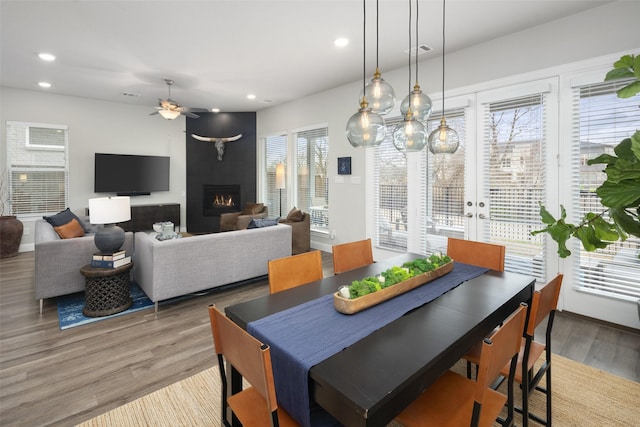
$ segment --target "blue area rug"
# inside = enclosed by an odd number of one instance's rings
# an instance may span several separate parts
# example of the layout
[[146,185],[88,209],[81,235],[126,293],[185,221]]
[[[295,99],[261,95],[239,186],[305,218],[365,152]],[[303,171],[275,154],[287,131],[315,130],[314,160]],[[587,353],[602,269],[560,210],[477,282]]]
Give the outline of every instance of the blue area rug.
[[85,302],[85,297],[83,292],[57,297],[57,306],[59,322],[59,326],[61,330],[83,325],[131,313],[153,307],[153,303],[140,288],[136,283],[131,282],[131,296],[133,300],[132,306],[126,310],[112,315],[101,317],[85,317],[82,312]]

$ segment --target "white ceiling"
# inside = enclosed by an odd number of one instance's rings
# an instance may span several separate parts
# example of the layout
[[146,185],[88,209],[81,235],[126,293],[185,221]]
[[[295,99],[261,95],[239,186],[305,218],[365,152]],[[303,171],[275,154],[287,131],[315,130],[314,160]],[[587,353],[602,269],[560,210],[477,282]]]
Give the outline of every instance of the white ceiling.
[[[185,106],[204,108],[218,107],[225,111],[254,111],[362,79],[363,5],[361,0],[231,0],[134,1],[46,0],[39,1],[0,0],[1,56],[0,82],[3,86],[148,106],[151,112],[159,99],[168,97],[164,78],[175,79],[171,97]],[[447,52],[455,51],[602,5],[611,1],[583,0],[448,0],[446,30]],[[380,0],[379,61],[382,72],[406,66],[408,42],[408,0]],[[420,55],[421,60],[440,57],[442,38],[442,1],[420,0],[419,43],[431,46],[433,51]],[[367,0],[367,79],[373,73],[375,65],[375,1]],[[58,58],[52,63],[44,63],[36,55],[41,52],[50,52]],[[340,50],[332,44],[336,37],[347,37],[351,42]],[[42,90],[36,84],[41,81],[51,82],[52,88]],[[248,92],[258,96],[254,101],[246,100]],[[122,92],[136,93],[139,97],[123,96]]]

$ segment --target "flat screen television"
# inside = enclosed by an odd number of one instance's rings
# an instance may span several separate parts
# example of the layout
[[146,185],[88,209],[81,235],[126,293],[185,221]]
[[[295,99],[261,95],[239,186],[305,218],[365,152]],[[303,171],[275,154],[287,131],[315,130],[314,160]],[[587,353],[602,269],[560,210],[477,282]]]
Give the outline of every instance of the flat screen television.
[[148,195],[152,192],[159,191],[170,191],[170,158],[165,156],[133,155],[115,154],[95,153],[95,167],[94,192],[99,193],[116,193],[120,195]]

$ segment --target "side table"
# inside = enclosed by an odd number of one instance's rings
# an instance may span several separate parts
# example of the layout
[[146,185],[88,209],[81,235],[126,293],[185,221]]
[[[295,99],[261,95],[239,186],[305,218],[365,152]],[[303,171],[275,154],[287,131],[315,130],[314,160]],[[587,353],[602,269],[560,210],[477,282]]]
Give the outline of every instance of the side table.
[[133,262],[116,268],[99,268],[93,267],[89,264],[81,268],[80,272],[85,278],[86,287],[85,290],[85,306],[83,309],[83,315],[90,317],[99,317],[111,315],[128,309],[132,304],[132,299],[130,293],[130,271],[133,267]]

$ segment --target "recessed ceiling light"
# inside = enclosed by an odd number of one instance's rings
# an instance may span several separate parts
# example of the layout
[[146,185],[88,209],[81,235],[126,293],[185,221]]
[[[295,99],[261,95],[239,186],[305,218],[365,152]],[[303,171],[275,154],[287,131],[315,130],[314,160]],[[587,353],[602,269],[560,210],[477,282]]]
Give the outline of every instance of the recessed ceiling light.
[[50,88],[51,86],[52,85],[48,82],[39,82],[38,85],[43,88]]
[[253,100],[256,99],[256,95],[254,94],[248,94],[247,97],[247,99]]
[[45,61],[53,61],[56,59],[55,55],[48,53],[44,53],[44,52],[38,54],[39,58]]
[[218,108],[213,108],[210,110],[214,113],[219,113],[220,111],[220,109]]
[[335,46],[340,47],[344,47],[348,45],[349,43],[349,39],[342,37],[335,39],[334,42]]
[[141,95],[141,94],[130,92],[128,92],[124,91],[126,92],[121,92],[121,95],[128,97],[140,97]]

